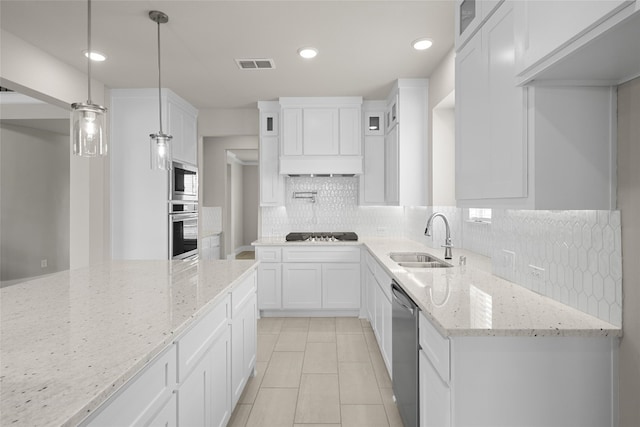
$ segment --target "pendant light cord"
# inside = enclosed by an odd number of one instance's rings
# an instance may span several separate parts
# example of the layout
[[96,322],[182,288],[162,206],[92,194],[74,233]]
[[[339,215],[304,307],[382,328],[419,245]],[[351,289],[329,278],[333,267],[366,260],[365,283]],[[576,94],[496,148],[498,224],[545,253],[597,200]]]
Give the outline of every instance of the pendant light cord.
[[91,97],[91,0],[88,0],[88,47],[87,58],[88,92],[88,97],[87,104],[92,104]]
[[159,112],[160,134],[163,135],[162,122],[162,111],[161,88],[161,65],[160,34],[160,23],[158,20],[157,25],[158,49],[158,86]]

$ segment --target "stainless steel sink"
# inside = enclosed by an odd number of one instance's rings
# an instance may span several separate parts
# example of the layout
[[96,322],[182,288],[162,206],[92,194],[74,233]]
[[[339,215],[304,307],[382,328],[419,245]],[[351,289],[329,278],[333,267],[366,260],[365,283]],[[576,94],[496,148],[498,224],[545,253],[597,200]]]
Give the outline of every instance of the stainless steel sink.
[[399,266],[407,268],[420,268],[424,269],[429,268],[445,268],[452,267],[452,265],[426,253],[414,252],[397,252],[388,254],[392,260],[396,262]]

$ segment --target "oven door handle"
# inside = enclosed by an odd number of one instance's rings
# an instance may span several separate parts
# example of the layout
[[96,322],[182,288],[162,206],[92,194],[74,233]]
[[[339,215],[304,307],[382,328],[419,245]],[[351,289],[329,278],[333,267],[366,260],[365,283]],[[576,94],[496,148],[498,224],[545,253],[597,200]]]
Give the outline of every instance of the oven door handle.
[[198,219],[198,217],[197,213],[170,213],[169,216],[173,222],[192,219]]

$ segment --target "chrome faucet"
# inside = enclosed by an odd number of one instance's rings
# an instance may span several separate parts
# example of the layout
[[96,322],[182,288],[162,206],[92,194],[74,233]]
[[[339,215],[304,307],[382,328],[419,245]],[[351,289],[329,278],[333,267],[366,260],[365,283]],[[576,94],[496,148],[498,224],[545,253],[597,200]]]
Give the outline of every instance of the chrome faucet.
[[428,219],[425,230],[424,235],[427,236],[431,236],[432,223],[434,218],[439,217],[443,219],[445,225],[446,231],[445,245],[441,246],[445,248],[445,252],[444,259],[452,259],[452,243],[449,223],[445,215],[441,213],[437,212],[431,215]]

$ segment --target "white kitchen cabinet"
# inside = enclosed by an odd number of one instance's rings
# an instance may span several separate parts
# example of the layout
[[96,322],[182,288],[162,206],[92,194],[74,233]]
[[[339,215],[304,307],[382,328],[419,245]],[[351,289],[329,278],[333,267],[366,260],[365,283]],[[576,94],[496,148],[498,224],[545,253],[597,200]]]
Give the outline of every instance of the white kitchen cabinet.
[[[516,53],[516,72],[520,75],[525,74],[535,68],[544,69],[560,58],[554,54],[584,34],[589,30],[606,20],[624,7],[632,5],[634,1],[624,0],[592,1],[588,0],[560,1],[528,1],[516,2],[516,35],[518,43]],[[571,51],[581,47],[585,43],[579,43],[561,54],[566,55]]]
[[247,382],[254,373],[256,361],[257,320],[256,293],[256,276],[254,273],[233,290],[231,298],[232,305],[231,348],[232,372],[231,370],[232,410],[236,406]]
[[616,387],[611,385],[617,381],[617,338],[605,337],[505,337],[487,336],[469,337],[461,336],[443,337],[422,312],[419,317],[420,353],[420,391],[421,427],[439,427],[471,425],[506,425],[516,427],[537,425],[586,426],[616,426]]
[[[169,175],[167,171],[150,170],[149,134],[157,132],[159,124],[158,111],[158,89],[112,89],[111,93],[110,122],[111,235],[112,259],[169,259],[169,224],[168,219]],[[182,147],[177,150],[183,153],[195,153],[196,142],[196,110],[170,90],[162,89],[163,122],[169,125],[167,132],[173,133],[173,140]],[[181,159],[195,164],[195,157]]]
[[[222,427],[226,426],[231,416],[232,410],[232,406],[231,399],[232,395],[231,378],[231,370],[234,363],[237,363],[231,359],[231,338],[228,326],[221,335],[215,339],[210,350],[210,355],[212,362],[211,387],[212,385],[211,400],[205,402],[211,405],[211,425],[218,427]],[[190,425],[179,423],[179,426]]]
[[318,263],[285,263],[282,267],[282,303],[283,309],[322,309],[322,286],[321,265]]
[[514,81],[515,71],[513,57],[505,57],[504,52],[514,52],[514,31],[513,4],[508,1],[501,5],[497,12],[489,19],[456,58],[457,79],[456,102],[457,124],[456,170],[460,172],[456,179],[456,199],[461,200],[472,198],[488,199],[493,198],[521,198],[527,196],[526,139],[523,126],[525,89],[515,86]]
[[150,425],[151,420],[167,418],[170,422],[168,415],[175,412],[176,401],[172,397],[176,382],[176,345],[171,345],[168,349],[158,356],[146,367],[123,387],[90,417],[81,424],[82,426],[97,427],[140,425]]
[[346,263],[324,263],[322,266],[322,307],[326,309],[351,309],[355,310],[360,308],[361,287],[360,284],[360,264]]
[[293,175],[308,174],[362,174],[361,135],[362,122],[361,113],[362,97],[316,97],[314,98],[280,98],[282,125],[280,153],[280,173]]
[[428,129],[428,79],[398,79],[388,99],[389,108],[387,114],[390,127],[386,127],[385,146],[385,192],[386,204],[390,205],[411,206],[427,206],[428,194],[428,166],[429,162],[427,149]]
[[216,260],[220,259],[220,234],[216,234],[204,237],[203,236],[201,247],[201,260]]
[[368,310],[370,322],[389,375],[392,375],[392,314],[391,291],[391,279],[388,275],[373,257],[367,252],[365,255],[365,283],[367,290],[369,310]]
[[315,313],[320,314],[330,312],[342,315],[349,315],[353,313],[359,313],[361,305],[360,248],[356,246],[304,245],[293,245],[289,246],[257,246],[256,255],[261,262],[258,268],[258,310],[275,313],[283,311]]
[[279,172],[279,148],[280,144],[279,133],[279,115],[280,107],[278,102],[259,102],[258,106],[260,113],[259,167],[260,181],[260,206],[280,206],[284,205],[285,194],[285,185],[284,178]]
[[362,205],[385,205],[385,130],[384,124],[386,103],[383,101],[363,101],[364,123],[364,133],[362,153],[363,153],[363,173],[360,177],[360,199],[359,203]]
[[212,425],[212,392],[213,386],[212,381],[214,360],[213,360],[211,347],[207,349],[200,360],[195,365],[187,378],[184,379],[177,394],[178,398],[178,410],[179,418],[178,422],[180,426]]
[[615,90],[607,87],[589,87],[577,85],[534,86],[523,88],[515,85],[515,64],[513,56],[506,56],[503,52],[514,52],[514,2],[506,0],[458,54],[456,60],[456,197],[459,207],[490,207],[532,209],[613,209],[615,205],[615,166],[613,161],[615,148]]
[[175,160],[189,164],[197,165],[197,110],[180,98],[169,96],[167,106],[168,123],[167,132],[173,136],[172,143],[172,155]]
[[456,0],[455,9],[455,43],[456,51],[460,50],[478,30],[486,20],[490,17],[502,0]]

